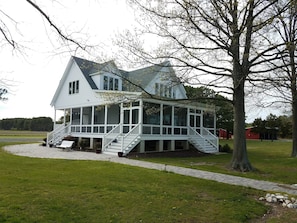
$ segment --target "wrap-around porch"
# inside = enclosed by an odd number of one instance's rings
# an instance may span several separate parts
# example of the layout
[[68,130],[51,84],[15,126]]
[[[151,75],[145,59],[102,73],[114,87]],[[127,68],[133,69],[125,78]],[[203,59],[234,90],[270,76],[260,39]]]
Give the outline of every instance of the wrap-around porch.
[[[89,139],[89,148],[101,147],[102,152],[123,152],[125,155],[133,149],[139,152],[158,151],[171,151],[178,148],[187,149],[190,143],[199,149],[203,151],[203,144],[212,144],[212,152],[217,151],[218,146],[218,142],[217,138],[214,134],[216,129],[215,122],[216,121],[214,107],[210,108],[202,104],[193,104],[183,101],[178,102],[174,101],[167,101],[152,99],[140,99],[130,102],[124,102],[110,104],[80,107],[63,109],[64,112],[63,123],[56,124],[53,132],[49,134],[48,138],[52,143],[57,142],[67,135],[81,139]],[[154,151],[152,147],[158,147]]]

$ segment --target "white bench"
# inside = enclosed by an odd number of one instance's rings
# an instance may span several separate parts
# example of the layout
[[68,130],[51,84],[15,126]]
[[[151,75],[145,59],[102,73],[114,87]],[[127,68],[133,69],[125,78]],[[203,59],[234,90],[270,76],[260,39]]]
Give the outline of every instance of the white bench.
[[57,148],[61,148],[67,150],[67,151],[71,150],[72,147],[74,143],[74,141],[65,140],[64,139],[60,145],[57,145]]

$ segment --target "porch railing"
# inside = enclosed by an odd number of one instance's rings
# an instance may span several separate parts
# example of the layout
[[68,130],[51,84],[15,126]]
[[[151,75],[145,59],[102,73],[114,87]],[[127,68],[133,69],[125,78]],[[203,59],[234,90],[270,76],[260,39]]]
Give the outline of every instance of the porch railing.
[[[129,148],[130,146],[132,150],[132,143],[136,143],[135,142],[139,136],[139,129],[141,125],[139,124],[141,123],[138,124],[131,129],[128,133],[122,136],[122,144],[121,149],[122,147],[122,152],[127,153],[130,151],[124,151],[124,150]],[[126,139],[129,137],[129,140]],[[127,142],[129,143],[124,143]]]
[[71,132],[78,133],[83,133],[100,134],[104,134],[109,132],[119,124],[106,124],[108,125],[101,124],[97,124],[91,125],[93,124],[83,125],[73,125],[72,123],[71,128]]
[[197,137],[200,143],[199,144],[203,147],[208,146],[206,145],[211,144],[214,148],[218,148],[218,137],[217,137],[208,130],[205,128],[201,127],[201,129],[202,131],[200,135],[193,127],[189,127],[189,135],[195,135],[195,137]]
[[202,136],[208,139],[209,142],[217,148],[218,148],[219,142],[218,137],[212,133],[207,129],[206,128],[202,128]]
[[47,146],[49,146],[49,144],[55,144],[62,140],[64,136],[65,137],[69,132],[70,123],[69,125],[69,123],[65,124],[62,124],[60,125],[51,132],[49,133],[47,133]]
[[105,151],[110,143],[118,137],[121,133],[121,124],[120,124],[116,126],[103,137],[102,142],[103,140],[102,145],[103,145],[102,147],[102,151]]

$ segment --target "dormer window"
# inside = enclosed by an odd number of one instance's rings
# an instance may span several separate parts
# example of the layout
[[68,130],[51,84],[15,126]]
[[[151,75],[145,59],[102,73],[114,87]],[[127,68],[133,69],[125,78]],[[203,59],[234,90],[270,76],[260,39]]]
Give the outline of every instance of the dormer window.
[[119,79],[115,79],[114,86],[114,90],[119,90]]
[[77,80],[75,81],[69,82],[69,93],[70,95],[73,94],[79,93],[79,81]]
[[107,76],[104,76],[103,79],[103,89],[106,90],[119,90],[119,80],[120,79]]
[[174,99],[174,91],[173,91],[171,86],[163,85],[165,84],[155,83],[155,94],[162,97],[167,97],[171,98],[173,97]]

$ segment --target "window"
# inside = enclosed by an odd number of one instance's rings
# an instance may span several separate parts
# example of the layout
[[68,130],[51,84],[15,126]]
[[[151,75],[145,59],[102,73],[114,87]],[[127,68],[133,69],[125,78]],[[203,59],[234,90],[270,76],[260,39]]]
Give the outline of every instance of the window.
[[117,79],[115,79],[114,86],[114,90],[119,90],[119,80]]
[[69,94],[74,94],[79,93],[79,81],[78,80],[76,81],[69,82]]
[[160,95],[159,83],[155,83],[155,93],[156,95]]
[[143,119],[143,123],[145,124],[149,124],[160,125],[160,105],[158,104],[151,103],[145,102],[143,108],[144,106]]
[[174,98],[175,97],[174,92],[171,86],[167,86],[166,84],[156,83],[155,84],[155,95],[161,96],[164,97]]
[[69,94],[72,94],[72,82],[69,82]]
[[104,76],[104,87],[103,85],[104,90],[108,90],[108,77],[106,76]]
[[111,77],[105,76],[103,78],[103,89],[106,90],[119,90],[119,79]]
[[80,108],[73,108],[72,111],[72,124],[75,125],[79,125],[80,123],[80,112],[81,112]]
[[77,79],[76,84],[76,93],[79,93],[79,81]]
[[114,85],[113,87],[114,83],[114,78],[110,77],[109,78],[109,90],[113,90],[114,89]]
[[164,85],[162,84],[160,84],[160,96],[164,96]]

